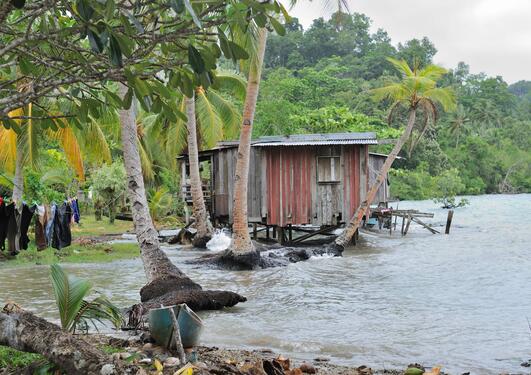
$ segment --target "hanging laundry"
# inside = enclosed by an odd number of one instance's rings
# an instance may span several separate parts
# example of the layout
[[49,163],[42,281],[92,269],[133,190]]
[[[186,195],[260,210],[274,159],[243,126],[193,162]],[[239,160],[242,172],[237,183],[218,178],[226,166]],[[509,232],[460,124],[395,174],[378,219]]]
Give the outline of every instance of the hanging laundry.
[[8,221],[7,214],[5,206],[5,204],[2,198],[0,197],[1,200],[0,205],[0,249],[1,251],[5,250],[5,241],[7,237],[7,231]]
[[61,207],[57,207],[55,214],[53,229],[52,243],[52,247],[59,250],[63,248],[71,245],[71,230],[70,225],[72,214],[72,210],[71,205],[65,202]]
[[36,212],[37,214],[35,218],[35,239],[37,250],[41,251],[47,248],[47,244],[45,231],[47,220],[47,209],[43,206],[36,206]]
[[21,215],[16,207],[15,203],[11,203],[5,207],[7,220],[7,230],[8,250],[11,255],[15,255],[19,253],[20,249],[20,235],[19,231]]
[[80,212],[77,198],[75,198],[71,200],[71,204],[73,213],[73,218],[75,222],[79,224],[80,220]]
[[23,203],[19,210],[20,214],[19,237],[19,248],[27,251],[30,240],[28,236],[28,232],[35,209],[35,206],[30,207],[25,203]]
[[51,246],[54,229],[55,215],[56,215],[57,205],[54,203],[52,203],[51,206],[45,208],[48,210],[48,211],[46,215],[47,217],[47,221],[45,229],[45,234],[47,246]]

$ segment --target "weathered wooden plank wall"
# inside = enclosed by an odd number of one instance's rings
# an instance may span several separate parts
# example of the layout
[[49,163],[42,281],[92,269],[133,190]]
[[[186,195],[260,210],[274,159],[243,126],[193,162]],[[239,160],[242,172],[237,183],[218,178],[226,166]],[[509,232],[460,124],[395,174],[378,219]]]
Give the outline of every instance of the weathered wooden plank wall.
[[[370,187],[375,182],[380,170],[384,163],[386,158],[381,156],[375,155],[369,155],[369,180],[368,182]],[[386,179],[380,187],[377,192],[375,199],[372,203],[377,204],[381,202],[388,202],[390,198],[390,193],[388,184]]]
[[311,188],[312,177],[311,172],[311,166],[314,161],[314,154],[310,148],[292,147],[287,147],[282,147],[268,148],[263,150],[266,161],[267,169],[267,223],[271,225],[287,226],[289,224],[298,225],[310,223],[312,197]]
[[[229,223],[232,223],[232,213],[234,193],[234,178],[237,159],[237,148],[227,148],[220,150],[214,154],[213,163],[215,167],[214,178],[214,194],[215,208],[214,217],[219,218],[227,217]],[[248,210],[250,222],[260,222],[262,215],[262,169],[255,167],[261,163],[260,150],[253,148],[251,150],[250,167],[248,187]]]

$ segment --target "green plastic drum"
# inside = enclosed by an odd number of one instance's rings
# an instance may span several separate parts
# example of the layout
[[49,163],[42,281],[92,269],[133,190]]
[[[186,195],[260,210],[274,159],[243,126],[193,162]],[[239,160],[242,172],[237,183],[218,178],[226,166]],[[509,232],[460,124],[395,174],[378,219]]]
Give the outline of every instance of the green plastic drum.
[[150,310],[148,315],[150,332],[152,337],[158,345],[167,347],[172,346],[173,340],[173,324],[169,308],[173,308],[176,315],[180,330],[181,340],[184,348],[190,348],[197,345],[203,328],[203,322],[185,303],[177,306],[169,306]]

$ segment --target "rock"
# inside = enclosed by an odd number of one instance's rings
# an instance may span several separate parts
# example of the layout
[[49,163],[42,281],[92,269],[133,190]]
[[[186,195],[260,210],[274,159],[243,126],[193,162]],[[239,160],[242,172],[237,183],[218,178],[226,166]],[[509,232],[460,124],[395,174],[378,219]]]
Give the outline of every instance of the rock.
[[171,367],[180,365],[180,363],[181,363],[179,359],[175,357],[168,357],[163,363],[164,367]]
[[147,343],[143,345],[142,350],[143,351],[152,351],[154,346],[152,343]]
[[361,375],[372,375],[372,369],[364,365],[357,367],[358,374],[359,373]]
[[531,359],[527,361],[522,363],[521,364],[522,367],[531,367]]
[[286,358],[282,356],[279,356],[274,360],[280,364],[283,370],[289,370],[291,365],[290,362],[289,358]]
[[300,368],[296,368],[285,372],[285,375],[303,375],[303,373],[301,369]]
[[251,362],[243,364],[239,369],[241,371],[246,374],[251,375],[268,375],[264,370],[263,366],[262,361],[259,360],[255,362]]
[[208,369],[208,366],[203,362],[196,362],[195,364],[194,362],[194,366],[200,369]]
[[123,353],[119,353],[120,357],[121,360],[125,360],[129,358],[132,354],[128,352],[121,352]]
[[115,373],[115,366],[112,364],[107,364],[103,366],[102,367],[100,373],[102,375],[114,375]]
[[139,336],[139,341],[143,343],[153,343],[154,341],[151,335],[148,331],[143,331]]
[[140,360],[139,363],[142,364],[150,365],[152,362],[153,361],[149,358],[144,358]]
[[308,363],[305,362],[301,364],[300,368],[303,373],[312,374],[318,373],[317,372],[316,368],[312,365]]
[[330,359],[323,357],[318,357],[313,360],[316,362],[329,362],[330,360]]

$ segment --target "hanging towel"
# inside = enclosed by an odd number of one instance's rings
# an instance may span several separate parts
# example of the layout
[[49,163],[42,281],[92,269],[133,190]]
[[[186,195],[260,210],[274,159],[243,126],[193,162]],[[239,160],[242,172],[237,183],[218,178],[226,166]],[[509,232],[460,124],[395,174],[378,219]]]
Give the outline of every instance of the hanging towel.
[[47,219],[47,211],[44,206],[36,206],[36,212],[37,214],[35,218],[35,240],[38,252],[47,248],[46,234],[45,234]]
[[11,203],[5,207],[7,220],[7,230],[8,250],[11,255],[15,255],[19,253],[20,247],[20,234],[19,230],[20,226],[20,220],[21,216],[19,211],[16,207],[15,203]]
[[47,214],[47,220],[48,220],[46,224],[45,231],[46,241],[48,246],[51,246],[54,228],[55,214],[56,214],[57,206],[54,202],[50,206],[46,208],[50,211]]
[[75,222],[79,224],[80,220],[80,214],[78,202],[77,198],[73,198],[75,199],[72,199],[71,203],[73,214],[73,218]]

